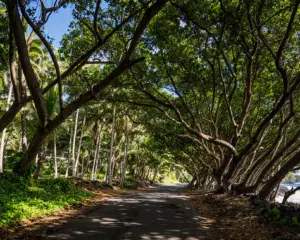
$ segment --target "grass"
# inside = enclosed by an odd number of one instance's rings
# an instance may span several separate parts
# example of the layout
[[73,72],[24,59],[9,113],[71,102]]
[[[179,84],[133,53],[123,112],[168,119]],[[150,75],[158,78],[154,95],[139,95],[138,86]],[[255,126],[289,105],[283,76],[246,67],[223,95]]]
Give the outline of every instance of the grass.
[[92,194],[84,191],[80,188],[75,186],[70,180],[64,179],[42,179],[38,180],[28,179],[14,175],[13,173],[6,173],[0,177],[0,227],[4,227],[16,221],[50,214],[69,205],[80,203],[83,199],[91,197]]

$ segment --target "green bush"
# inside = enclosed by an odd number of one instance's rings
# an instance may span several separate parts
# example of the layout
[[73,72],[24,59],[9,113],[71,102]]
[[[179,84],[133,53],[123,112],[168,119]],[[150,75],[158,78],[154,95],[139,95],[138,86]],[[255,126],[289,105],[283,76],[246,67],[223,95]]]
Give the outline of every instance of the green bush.
[[125,181],[123,185],[124,188],[127,189],[132,190],[136,190],[138,187],[137,183],[132,181]]
[[273,222],[277,224],[281,227],[290,226],[295,227],[299,227],[300,225],[300,224],[297,217],[288,216],[284,216],[277,207],[273,207],[275,208],[270,209],[266,212],[264,216],[268,221]]
[[[18,167],[24,154],[23,152],[20,152],[12,150],[7,150],[5,155],[4,162],[4,169],[6,169],[8,171],[15,171]],[[34,171],[35,171],[36,167],[37,166],[33,165],[22,175],[25,177],[29,178]]]
[[293,217],[292,220],[292,226],[299,227],[300,227],[300,224],[297,217]]
[[91,193],[84,192],[81,188],[77,187],[70,181],[66,179],[48,179],[34,180],[30,178],[21,177],[13,173],[4,173],[0,179],[0,226],[6,226],[15,221],[32,217],[36,217],[52,213],[68,205],[79,203],[82,199],[90,197]]

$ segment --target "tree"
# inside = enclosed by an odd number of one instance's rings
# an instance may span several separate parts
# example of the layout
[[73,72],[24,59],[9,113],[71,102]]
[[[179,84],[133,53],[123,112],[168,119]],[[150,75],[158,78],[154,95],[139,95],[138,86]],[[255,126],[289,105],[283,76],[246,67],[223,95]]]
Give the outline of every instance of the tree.
[[[42,5],[42,17],[38,23],[34,23],[28,14],[22,1],[18,3],[15,1],[5,1],[10,23],[24,75],[39,117],[40,125],[35,135],[32,139],[23,159],[19,165],[18,172],[23,173],[28,169],[33,162],[41,146],[51,132],[61,124],[75,111],[84,105],[93,100],[97,99],[97,94],[103,93],[103,90],[128,69],[145,59],[141,58],[132,59],[134,53],[142,34],[151,20],[164,6],[169,1],[164,1],[151,2],[145,5],[138,6],[132,11],[127,12],[128,16],[124,18],[120,23],[111,29],[111,24],[106,25],[108,34],[101,36],[97,27],[100,1],[96,2],[96,10],[94,16],[94,23],[96,34],[95,44],[91,43],[92,46],[90,50],[82,54],[64,73],[60,74],[59,66],[51,48],[40,30],[40,26],[44,24],[48,16],[54,11],[66,3],[61,1],[51,8],[47,8]],[[126,52],[120,56],[120,61],[117,66],[108,73],[101,81],[97,83],[90,89],[85,91],[75,99],[62,107],[62,93],[61,80],[80,69],[90,58],[96,52],[109,41],[114,37],[118,30],[127,24],[143,11],[143,14],[140,19],[135,18],[137,24],[135,28],[130,31],[132,38]],[[24,29],[17,7],[20,7],[23,16],[36,34],[47,48],[50,54],[56,70],[56,75],[57,79],[53,81],[43,91],[40,87],[39,79],[34,72],[32,66],[28,53],[26,42],[24,35]],[[46,107],[43,97],[43,92],[50,89],[58,82],[59,88],[60,113],[53,119],[49,119],[48,113]],[[2,117],[3,127],[12,120],[7,115],[14,110],[10,110]]]

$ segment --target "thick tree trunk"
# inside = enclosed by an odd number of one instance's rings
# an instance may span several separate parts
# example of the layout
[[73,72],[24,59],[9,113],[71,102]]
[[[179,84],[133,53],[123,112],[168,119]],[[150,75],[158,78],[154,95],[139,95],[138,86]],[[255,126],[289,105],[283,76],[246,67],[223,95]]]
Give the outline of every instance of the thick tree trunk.
[[[15,170],[19,173],[23,173],[28,170],[34,161],[37,153],[49,134],[61,124],[75,111],[89,102],[95,99],[96,94],[102,94],[104,89],[105,89],[127,70],[131,68],[138,63],[144,60],[146,58],[141,58],[130,60],[135,50],[144,31],[150,22],[156,15],[166,4],[169,0],[161,0],[156,2],[146,10],[140,21],[135,29],[127,52],[121,63],[102,80],[100,81],[89,90],[82,94],[76,99],[63,108],[59,114],[52,120],[48,122],[44,118],[47,112],[44,112],[43,104],[39,99],[39,90],[37,87],[32,93],[35,104],[38,109],[38,113],[43,127],[38,129],[37,130],[32,140],[26,153],[21,161],[19,168]],[[10,15],[10,19],[13,23],[15,18],[14,14],[19,15],[15,4],[9,1]],[[18,49],[23,48],[19,52],[19,56],[23,56],[24,47],[19,45]],[[25,73],[25,67],[22,66],[24,72],[25,78],[30,80]],[[54,81],[50,88],[54,86],[58,81]],[[45,122],[48,125],[44,126]],[[33,83],[31,80],[29,84]]]
[[[1,140],[0,151],[0,174],[3,173],[3,163],[5,148],[5,143],[6,127],[2,132]],[[13,87],[12,83],[10,86],[8,95],[7,100],[7,104],[6,111],[8,111],[10,102],[11,100]]]
[[38,79],[33,69],[31,64],[26,41],[25,36],[25,30],[20,18],[19,12],[15,1],[8,1],[6,4],[11,28],[14,36],[14,38],[18,52],[18,55],[26,81],[34,102],[40,122],[42,128],[46,127],[48,119],[48,115],[47,110]]
[[40,128],[35,134],[32,139],[30,143],[29,147],[25,154],[25,159],[28,158],[33,159],[33,161],[21,161],[18,168],[15,170],[20,173],[24,173],[31,167],[32,163],[36,157],[40,150],[43,144],[50,133],[44,129]]
[[297,152],[291,159],[282,166],[280,170],[276,172],[274,176],[270,178],[262,188],[259,193],[259,195],[262,199],[266,199],[274,188],[275,188],[277,184],[279,184],[288,173],[290,171],[296,166],[300,163],[300,152]]

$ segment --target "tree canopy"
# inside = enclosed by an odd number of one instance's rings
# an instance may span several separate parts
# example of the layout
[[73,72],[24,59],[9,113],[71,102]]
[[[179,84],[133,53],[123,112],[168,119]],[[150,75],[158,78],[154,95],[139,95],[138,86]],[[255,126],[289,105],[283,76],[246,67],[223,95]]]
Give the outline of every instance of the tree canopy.
[[[171,0],[127,0],[111,1],[92,0],[70,1],[66,0],[44,1],[2,0],[0,4],[0,72],[2,79],[0,86],[0,128],[2,135],[0,161],[0,170],[7,168],[19,174],[40,177],[42,168],[53,168],[55,177],[68,174],[71,168],[73,177],[88,177],[93,180],[101,175],[109,185],[117,177],[123,186],[127,173],[137,178],[155,180],[166,171],[174,171],[176,176],[183,181],[191,181],[189,186],[224,192],[233,192],[237,194],[254,193],[265,199],[272,197],[273,191],[289,173],[298,170],[300,162],[299,88],[300,78],[299,39],[300,27],[299,8],[300,0],[284,1],[255,0],[251,1]],[[58,48],[52,47],[51,32],[45,33],[45,23],[62,8],[71,6],[73,19]],[[18,154],[13,165],[8,159]]]

